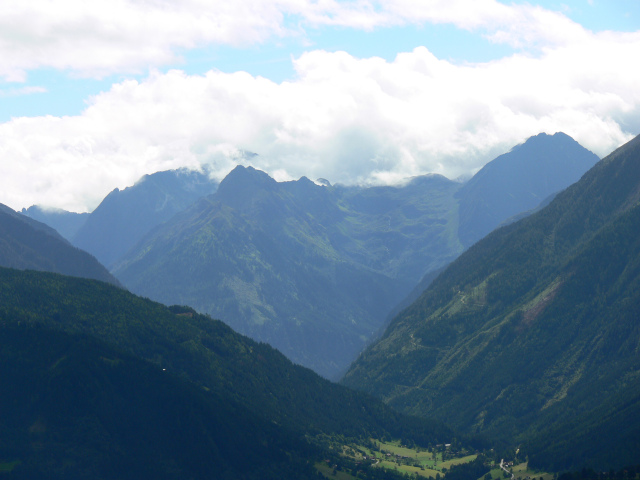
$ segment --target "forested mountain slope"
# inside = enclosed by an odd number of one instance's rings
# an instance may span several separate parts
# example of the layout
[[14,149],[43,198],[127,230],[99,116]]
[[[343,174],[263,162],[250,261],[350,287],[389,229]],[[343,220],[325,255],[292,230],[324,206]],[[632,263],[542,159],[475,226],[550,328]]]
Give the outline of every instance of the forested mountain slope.
[[598,163],[579,182],[559,194],[545,209],[516,223],[493,232],[453,262],[410,307],[396,317],[381,339],[360,356],[343,380],[345,384],[370,392],[404,411],[424,415],[437,416],[466,431],[482,433],[527,449],[532,465],[563,468],[591,465],[598,468],[619,467],[637,460],[640,419],[638,389],[640,334],[640,240],[640,138],[636,138]]
[[226,396],[207,391],[151,363],[143,361],[87,335],[68,333],[38,324],[18,324],[3,318],[0,324],[0,377],[4,385],[4,393],[0,397],[0,461],[3,476],[10,479],[47,480],[141,479],[210,478],[282,479],[317,478],[309,461],[318,454],[297,436],[258,417]]
[[297,435],[338,434],[351,436],[388,435],[398,438],[405,436],[427,443],[450,439],[452,434],[449,429],[436,422],[405,417],[376,399],[325,380],[310,370],[293,364],[280,353],[264,343],[258,343],[235,332],[223,323],[184,307],[166,307],[105,283],[40,272],[29,272],[0,268],[0,325],[33,325],[77,335],[89,335],[125,353],[151,362],[171,374],[185,379],[250,411],[255,417],[280,426]]
[[96,279],[118,285],[118,281],[91,255],[73,246],[53,229],[44,224],[20,214],[5,206],[0,203],[0,266],[22,269],[49,271],[75,276]]

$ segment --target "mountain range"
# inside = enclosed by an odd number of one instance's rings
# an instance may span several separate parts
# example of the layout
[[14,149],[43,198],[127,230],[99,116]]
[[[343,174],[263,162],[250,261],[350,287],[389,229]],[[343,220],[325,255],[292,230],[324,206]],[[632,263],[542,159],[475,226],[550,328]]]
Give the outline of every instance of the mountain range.
[[345,377],[343,383],[376,395],[402,411],[439,418],[468,433],[482,434],[511,445],[521,445],[532,466],[555,470],[604,465],[618,467],[636,462],[640,448],[640,325],[637,320],[640,309],[640,137],[635,138],[594,166],[580,181],[558,194],[545,208],[515,223],[499,228],[471,247],[438,276],[416,302],[397,315],[381,338],[360,355]]
[[[12,268],[0,268],[0,376],[10,388],[0,399],[0,472],[12,478],[193,478],[302,479],[324,475],[318,465],[334,465],[333,476],[350,479],[343,467],[359,478],[400,478],[397,472],[362,468],[345,456],[348,443],[375,445],[375,439],[389,438],[446,449],[445,443],[484,451],[493,458],[527,458],[529,466],[552,472],[589,467],[601,470],[637,463],[640,446],[640,325],[640,239],[640,136],[599,162],[575,184],[558,192],[548,170],[580,177],[580,154],[585,171],[596,158],[563,134],[535,136],[480,171],[475,183],[458,184],[436,175],[413,178],[400,187],[347,187],[305,179],[279,183],[254,168],[237,167],[213,193],[149,226],[116,262],[114,272],[172,295],[165,281],[194,305],[168,307],[125,291],[107,273],[106,282],[81,278],[99,263],[42,223],[0,206],[0,260]],[[328,347],[322,354],[339,356],[354,332],[376,314],[381,326],[392,296],[405,299],[382,336],[359,356],[339,386],[294,363],[269,345],[246,338],[222,322],[198,313],[196,289],[234,313],[233,301],[243,300],[250,319],[272,327],[304,354],[305,338],[292,336],[292,324]],[[467,469],[445,472],[452,479],[484,476],[489,468],[482,454]],[[530,178],[496,183],[501,171],[509,172],[511,160]],[[328,377],[340,367],[325,360],[314,367]],[[312,317],[314,306],[338,318]],[[503,226],[475,242],[487,225]],[[542,172],[527,168],[533,161],[545,166]],[[118,202],[104,202],[104,213]],[[223,284],[228,298],[215,290]]]
[[115,264],[111,272],[133,292],[167,304],[186,304],[225,321],[237,331],[275,346],[294,361],[311,368],[329,378],[338,378],[385,322],[388,313],[407,296],[421,279],[449,263],[464,250],[465,245],[514,215],[536,207],[543,199],[574,182],[599,159],[563,133],[536,136],[487,165],[465,185],[435,174],[416,177],[397,187],[348,187],[303,179],[278,183],[263,172],[239,166],[222,181],[216,193],[202,199],[156,228]]
[[218,183],[211,179],[208,173],[184,169],[158,172],[144,176],[133,185],[122,190],[114,189],[91,214],[80,214],[58,210],[45,209],[35,206],[22,210],[23,214],[47,224],[56,229],[73,244],[95,256],[101,263],[109,268],[147,233],[190,205],[198,199],[215,192]]

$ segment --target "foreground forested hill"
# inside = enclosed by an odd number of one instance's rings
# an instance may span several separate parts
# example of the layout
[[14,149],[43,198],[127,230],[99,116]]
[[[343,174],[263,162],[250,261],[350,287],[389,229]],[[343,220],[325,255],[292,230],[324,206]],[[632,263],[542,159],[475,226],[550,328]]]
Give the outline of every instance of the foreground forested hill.
[[[0,441],[0,462],[21,462],[13,469],[18,478],[47,478],[29,476],[49,468],[65,479],[69,471],[88,479],[97,468],[105,478],[171,478],[170,473],[208,479],[204,473],[212,461],[230,471],[231,478],[299,478],[292,474],[316,458],[313,447],[305,439],[321,434],[368,438],[372,437],[409,438],[424,445],[452,441],[453,431],[437,422],[407,417],[369,396],[329,382],[307,369],[293,364],[273,348],[241,336],[221,322],[199,314],[187,307],[166,307],[102,282],[45,273],[0,268],[0,321],[3,382],[12,387],[5,390],[0,434],[20,440],[15,442]],[[144,465],[163,457],[157,468],[164,476],[154,476]],[[143,469],[147,476],[118,476],[126,468]],[[201,469],[190,464],[211,454],[213,459],[205,461]],[[268,476],[271,467],[284,476]]]
[[154,364],[138,359],[87,335],[66,333],[37,324],[23,325],[3,323],[0,327],[0,376],[4,386],[0,401],[0,408],[3,413],[0,423],[0,472],[9,479],[47,480],[104,479],[244,478],[248,479],[315,478],[313,469],[307,460],[317,455],[309,444],[289,432],[259,418],[237,403],[215,392],[205,391]]

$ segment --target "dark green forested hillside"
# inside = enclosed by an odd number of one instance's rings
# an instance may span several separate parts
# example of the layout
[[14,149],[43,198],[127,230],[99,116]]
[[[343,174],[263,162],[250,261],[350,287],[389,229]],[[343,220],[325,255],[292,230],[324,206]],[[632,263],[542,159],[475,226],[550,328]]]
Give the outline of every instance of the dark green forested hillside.
[[18,213],[0,203],[0,266],[21,269],[29,269],[55,272],[80,277],[96,279],[118,285],[119,283],[96,259],[87,253],[74,247],[54,230],[48,226]]
[[481,432],[506,443],[523,445],[533,465],[558,469],[587,466],[607,468],[637,463],[640,416],[638,392],[640,329],[640,244],[637,233],[640,229],[640,138],[636,138],[597,164],[578,183],[558,195],[547,207],[530,217],[496,231],[472,247],[440,275],[415,303],[395,318],[381,340],[364,352],[345,377],[344,383],[373,393],[409,413],[437,416],[468,432]]
[[425,443],[443,441],[452,436],[451,430],[436,422],[408,418],[399,414],[379,401],[323,379],[308,369],[294,365],[281,354],[266,344],[258,343],[236,333],[223,323],[182,307],[168,308],[103,283],[45,273],[0,269],[0,324],[11,325],[22,324],[39,325],[73,334],[91,335],[129,354],[148,360],[172,374],[187,379],[204,388],[247,408],[257,417],[299,434],[338,433],[346,436],[389,435],[395,438],[406,436]]
[[603,465],[620,467],[635,462],[640,454],[640,363],[637,358],[640,347],[640,231],[640,205],[636,205],[602,230],[565,268],[566,275],[571,277],[559,292],[561,296],[548,314],[560,327],[554,334],[573,338],[571,355],[585,355],[584,369],[573,385],[571,410],[549,408],[529,433],[530,462],[534,465],[545,465],[556,471],[582,465],[596,468]]
[[316,478],[312,466],[308,461],[318,456],[310,446],[285,430],[258,418],[246,409],[228,398],[211,391],[207,392],[151,363],[145,362],[84,334],[71,334],[35,324],[9,322],[4,318],[0,325],[0,376],[4,391],[0,398],[0,476],[8,479],[45,480],[150,479],[281,479]]

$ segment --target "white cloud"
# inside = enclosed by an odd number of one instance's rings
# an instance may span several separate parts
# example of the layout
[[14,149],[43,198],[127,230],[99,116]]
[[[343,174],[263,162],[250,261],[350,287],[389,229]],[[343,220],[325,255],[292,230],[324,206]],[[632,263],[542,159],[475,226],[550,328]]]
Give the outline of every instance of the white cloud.
[[[1,201],[15,208],[38,203],[74,210],[92,208],[113,188],[128,186],[143,174],[163,169],[208,164],[219,178],[244,158],[242,151],[257,152],[250,162],[282,179],[305,176],[339,182],[389,182],[431,171],[453,177],[474,171],[486,162],[534,133],[564,131],[602,156],[640,131],[640,74],[633,61],[640,55],[640,33],[589,32],[559,13],[526,4],[509,6],[494,0],[368,1],[302,0],[170,1],[160,0],[27,1],[9,0],[0,4],[0,79],[23,82],[30,70],[46,67],[73,71],[76,75],[99,76],[117,72],[140,72],[176,61],[177,52],[208,44],[248,45],[290,35],[304,35],[304,28],[335,26],[368,30],[406,24],[448,23],[522,50],[509,57],[482,64],[454,64],[437,58],[424,47],[399,55],[392,63],[379,58],[357,59],[343,52],[311,51],[294,60],[297,79],[279,84],[241,72],[226,74],[216,71],[190,76],[179,71],[153,72],[143,81],[126,80],[92,99],[81,116],[17,118],[0,125]],[[0,90],[0,96],[38,93],[38,86]]]
[[584,40],[546,48],[536,57],[520,54],[487,63],[458,65],[437,58],[424,47],[400,54],[392,63],[379,58],[357,59],[343,52],[310,51],[294,61],[298,79],[280,84],[244,73],[227,74],[215,71],[190,76],[179,71],[155,72],[143,81],[124,81],[92,99],[90,105],[80,116],[19,118],[0,125],[0,158],[4,164],[0,185],[4,202],[17,209],[35,202],[75,210],[93,208],[113,187],[130,185],[144,173],[182,166],[209,164],[220,178],[242,158],[242,150],[260,154],[249,162],[281,178],[322,177],[334,183],[395,181],[403,177],[432,172],[453,177],[476,170],[489,160],[535,133],[563,131],[602,156],[640,131],[640,72],[632,61],[640,52],[640,34],[585,33]]
[[506,5],[494,0],[434,0],[419,2],[408,0],[375,1],[371,0],[344,1],[326,0],[277,0],[266,2],[262,0],[183,0],[176,2],[161,0],[93,0],[89,2],[81,0],[4,0],[0,5],[0,77],[8,81],[25,81],[29,71],[41,68],[51,68],[73,72],[78,76],[99,77],[115,73],[147,72],[149,68],[176,63],[180,52],[207,45],[252,45],[273,38],[304,35],[304,29],[326,26],[336,26],[367,30],[407,24],[448,23],[464,29],[484,32],[492,41],[505,43],[520,48],[562,44],[586,34],[582,29],[564,15],[528,5]]
[[159,0],[142,1],[130,0],[67,0],[53,2],[49,0],[8,0],[0,3],[0,55],[3,59],[0,69],[0,76],[10,81],[23,81],[28,70],[45,67],[74,71],[81,76],[101,76],[116,72],[146,71],[149,66],[162,65],[176,61],[176,51],[208,44],[227,44],[236,46],[261,42],[270,37],[287,34],[283,24],[283,14],[287,9],[281,3],[256,0],[236,1],[182,0],[178,2]]

